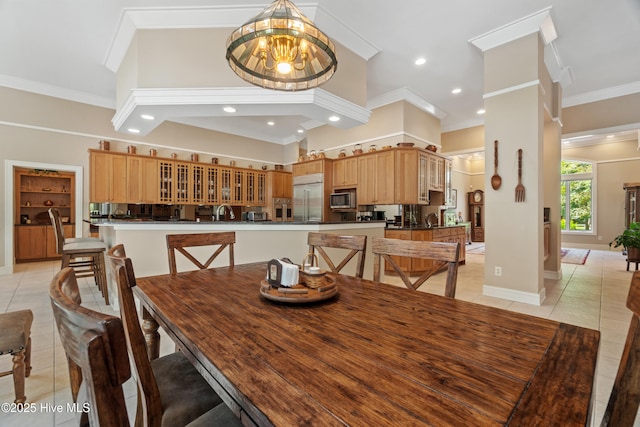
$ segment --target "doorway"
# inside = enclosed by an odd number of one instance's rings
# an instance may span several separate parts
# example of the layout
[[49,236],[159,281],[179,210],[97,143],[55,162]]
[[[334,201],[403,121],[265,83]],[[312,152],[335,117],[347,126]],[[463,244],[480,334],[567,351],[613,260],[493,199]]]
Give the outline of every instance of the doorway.
[[30,162],[10,160],[5,160],[5,217],[4,230],[5,228],[4,266],[0,266],[0,274],[12,274],[14,269],[14,250],[15,246],[14,239],[14,204],[16,199],[14,182],[15,172],[16,168],[55,170],[75,173],[75,215],[76,220],[75,225],[75,236],[82,236],[82,219],[83,183],[83,167],[77,166]]

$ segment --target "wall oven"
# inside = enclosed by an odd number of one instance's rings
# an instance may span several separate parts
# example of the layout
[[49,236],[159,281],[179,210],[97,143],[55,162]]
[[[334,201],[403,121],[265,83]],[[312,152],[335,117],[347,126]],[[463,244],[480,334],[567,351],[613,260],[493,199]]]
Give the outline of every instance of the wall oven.
[[283,222],[292,221],[293,217],[292,212],[292,203],[291,199],[287,198],[273,198],[273,220]]

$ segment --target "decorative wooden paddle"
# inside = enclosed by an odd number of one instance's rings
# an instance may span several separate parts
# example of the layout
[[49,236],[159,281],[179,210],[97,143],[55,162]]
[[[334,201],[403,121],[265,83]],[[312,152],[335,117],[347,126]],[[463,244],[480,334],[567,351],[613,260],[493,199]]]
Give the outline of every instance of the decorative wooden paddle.
[[518,183],[515,189],[515,202],[525,202],[525,189],[523,185],[521,180],[522,172],[522,149],[518,149]]
[[500,187],[502,181],[500,176],[498,173],[498,140],[494,140],[494,153],[495,165],[494,174],[491,178],[491,182],[492,188],[497,191]]

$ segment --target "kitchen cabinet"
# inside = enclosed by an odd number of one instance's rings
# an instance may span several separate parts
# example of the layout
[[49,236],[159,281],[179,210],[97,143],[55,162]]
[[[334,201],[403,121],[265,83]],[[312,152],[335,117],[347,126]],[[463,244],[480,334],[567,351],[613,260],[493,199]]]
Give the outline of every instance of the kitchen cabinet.
[[456,199],[455,201],[452,189],[452,176],[453,162],[449,159],[445,159],[444,162],[445,167],[444,172],[444,186],[445,184],[444,193],[444,206],[456,206]]
[[261,171],[248,170],[244,172],[244,205],[249,206],[266,206],[266,191],[267,193],[266,173]]
[[343,188],[356,188],[358,181],[357,157],[346,157],[334,160],[333,165],[333,178],[332,183],[334,188],[338,189]]
[[401,204],[429,204],[429,155],[416,149],[398,149],[395,156],[396,162],[395,169],[397,172],[395,178],[395,202]]
[[[211,165],[194,161],[187,161],[113,152],[102,150],[90,150],[90,202],[170,204],[195,205],[228,203],[233,205],[266,206],[268,193],[267,171]],[[287,191],[290,198],[292,190],[291,173],[282,172],[282,191]]]
[[221,191],[220,168],[216,166],[207,166],[205,170],[206,177],[205,192],[205,204],[210,204],[217,205],[221,203],[221,196],[220,198]]
[[122,203],[127,203],[127,156],[123,154],[113,153],[105,151],[90,150],[90,201],[95,202]]
[[233,168],[229,167],[220,167],[219,171],[220,173],[220,204],[229,204],[236,199],[235,192],[235,188],[233,184]]
[[157,199],[159,203],[170,203],[173,201],[174,185],[174,162],[167,160],[159,160],[158,165],[159,194]]
[[625,191],[625,229],[628,229],[631,223],[636,222],[640,222],[640,206],[638,203],[638,198],[640,187],[640,181],[635,183],[625,183],[623,187]]
[[46,233],[45,226],[29,225],[24,226],[15,226],[15,257],[17,262],[31,260],[46,258]]
[[297,176],[313,174],[318,173],[329,173],[331,169],[326,167],[331,160],[326,158],[324,159],[319,159],[295,163],[292,168],[293,176]]
[[280,171],[268,171],[268,185],[270,194],[269,198],[292,198],[293,194],[292,173],[288,172]]
[[380,152],[361,155],[357,157],[358,179],[358,205],[377,204],[391,204],[395,203],[395,150],[385,150]]
[[158,162],[157,158],[140,156],[127,156],[127,202],[132,203],[148,203],[146,204],[156,203],[158,196],[158,191],[159,183]]
[[[25,262],[37,260],[52,259],[59,258],[54,230],[51,225],[15,225],[15,256],[16,262]],[[64,234],[67,238],[74,236],[74,228],[72,224],[63,224]]]
[[187,195],[188,196],[186,204],[204,204],[205,200],[206,184],[206,166],[203,164],[197,164],[193,163],[189,165],[189,175]]
[[429,190],[434,191],[443,192],[445,187],[445,159],[441,157],[433,155],[429,155]]
[[[429,229],[424,228],[408,229],[385,229],[385,238],[393,238],[402,240],[425,241],[456,243],[460,243],[459,263],[464,263],[466,254],[466,231],[464,226],[457,226],[453,227],[440,227]],[[412,275],[418,275],[430,270],[434,267],[433,261],[429,259],[402,257],[393,256],[394,261],[398,262],[402,269]],[[385,263],[385,273],[389,274],[393,274],[394,270],[391,266]]]

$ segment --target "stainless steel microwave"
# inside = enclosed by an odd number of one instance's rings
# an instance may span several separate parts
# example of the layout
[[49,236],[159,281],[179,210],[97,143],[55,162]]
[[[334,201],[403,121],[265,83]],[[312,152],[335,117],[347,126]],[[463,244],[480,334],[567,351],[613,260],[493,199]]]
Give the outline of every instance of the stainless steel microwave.
[[346,191],[330,194],[330,207],[333,209],[354,209],[357,207],[356,200],[356,195],[355,190]]

